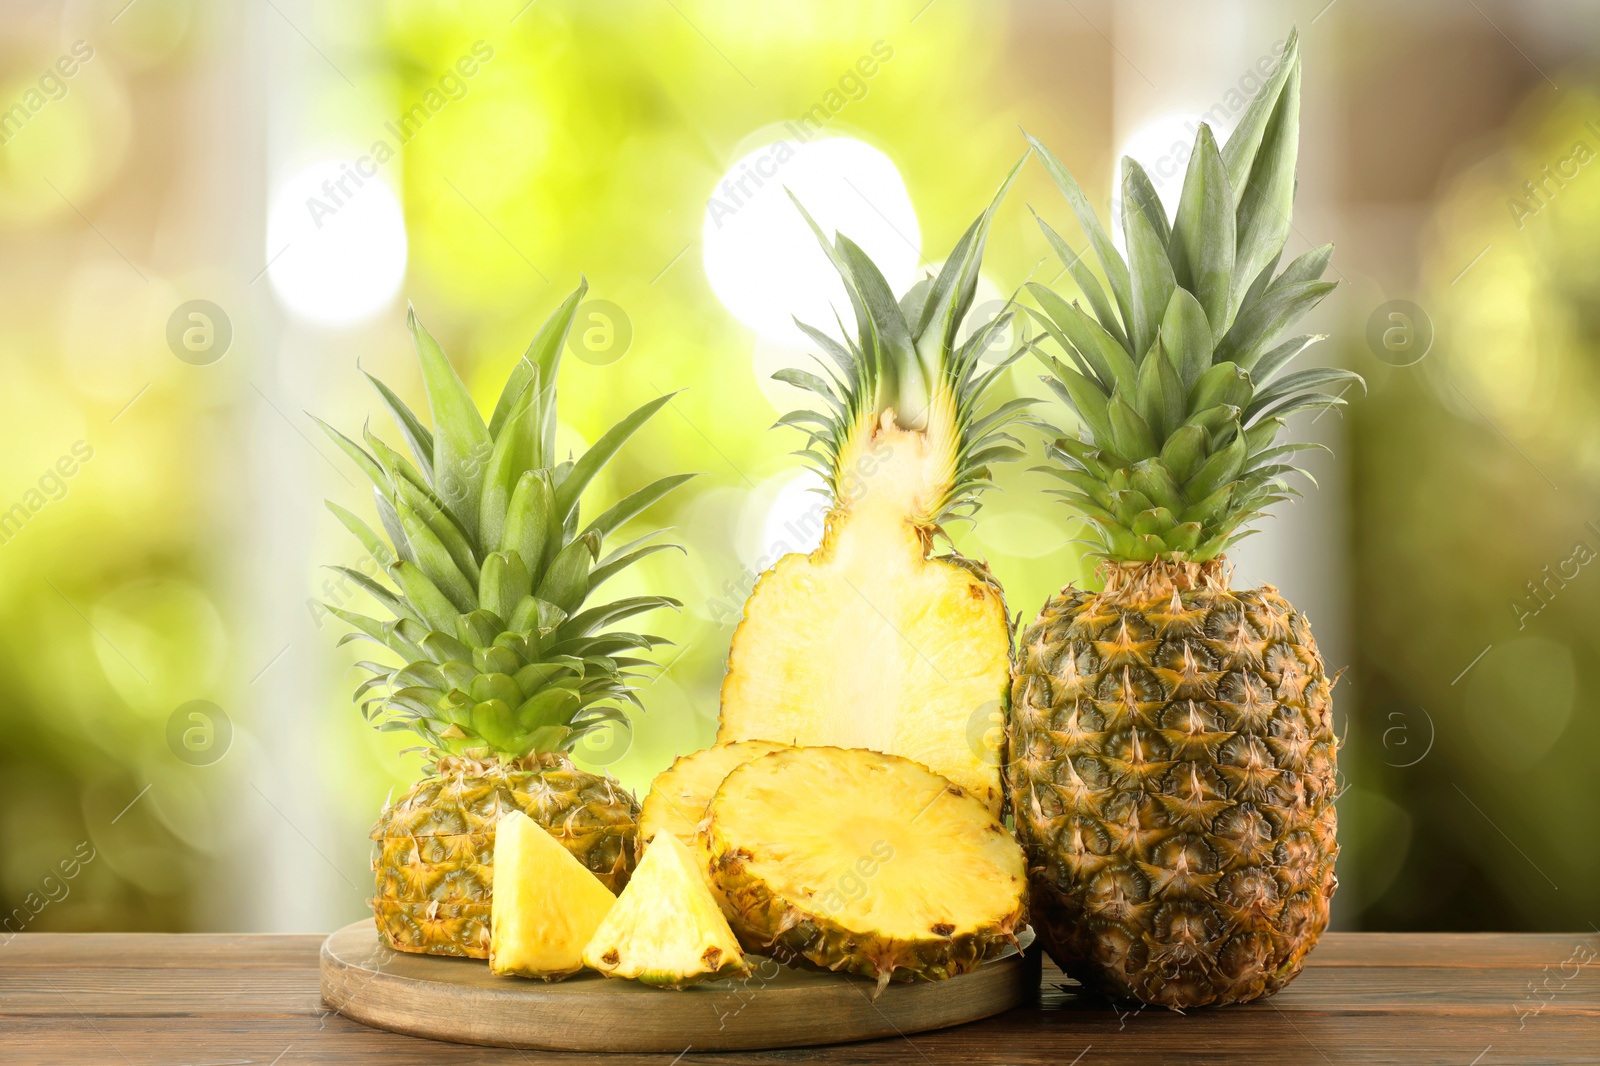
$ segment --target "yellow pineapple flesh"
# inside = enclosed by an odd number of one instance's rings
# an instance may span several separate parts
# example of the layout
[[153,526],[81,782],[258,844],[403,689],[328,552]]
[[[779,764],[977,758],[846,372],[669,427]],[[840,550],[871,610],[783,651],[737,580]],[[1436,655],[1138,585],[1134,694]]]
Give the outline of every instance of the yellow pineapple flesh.
[[493,973],[556,980],[580,970],[583,963],[583,949],[616,901],[616,897],[545,829],[518,811],[504,816],[496,826],[493,879],[492,924],[488,965]]
[[941,772],[999,812],[1001,799],[999,772],[989,752],[969,740],[970,723],[987,709],[999,710],[1009,678],[1009,640],[1005,606],[997,586],[972,568],[927,555],[922,533],[902,515],[885,508],[830,515],[825,541],[812,555],[787,555],[758,582],[733,641],[723,688],[719,740],[765,739],[790,744],[859,747],[908,757]]
[[632,979],[657,987],[684,988],[704,980],[748,974],[742,951],[708,885],[699,852],[690,850],[670,832],[663,832],[650,842],[631,881],[583,950],[583,964],[607,976]]
[[648,843],[660,832],[665,831],[692,848],[699,847],[697,835],[709,802],[730,771],[751,759],[782,749],[784,744],[756,740],[714,745],[710,748],[677,758],[671,766],[656,777],[641,808],[637,840],[641,856]]

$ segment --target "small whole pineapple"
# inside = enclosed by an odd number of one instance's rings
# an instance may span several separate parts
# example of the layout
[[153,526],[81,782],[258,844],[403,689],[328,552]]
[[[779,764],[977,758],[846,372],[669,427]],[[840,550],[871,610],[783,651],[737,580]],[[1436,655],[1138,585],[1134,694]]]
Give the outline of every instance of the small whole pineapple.
[[640,810],[632,795],[613,779],[578,770],[564,752],[552,751],[517,758],[440,756],[430,774],[385,808],[370,834],[376,845],[377,894],[371,902],[380,928],[393,948],[424,953],[488,957],[496,827],[502,816],[514,811],[527,815],[558,841],[613,893],[621,892],[633,867],[632,851]]
[[408,314],[434,423],[431,432],[384,383],[368,375],[416,461],[412,462],[366,430],[364,447],[323,423],[335,443],[369,476],[386,541],[355,514],[330,502],[328,507],[386,569],[392,587],[345,566],[335,568],[360,585],[391,617],[384,621],[329,604],[327,610],[354,628],[344,639],[381,645],[397,663],[361,662],[368,676],[355,692],[365,716],[382,731],[414,731],[432,762],[429,775],[384,810],[374,829],[377,925],[393,949],[482,959],[489,955],[495,825],[505,813],[521,812],[540,825],[614,893],[624,886],[635,861],[637,799],[613,780],[575,768],[566,752],[593,731],[628,725],[627,708],[638,703],[631,682],[660,638],[611,628],[629,617],[678,602],[663,596],[633,596],[585,608],[593,591],[632,563],[665,547],[648,535],[602,555],[602,541],[690,476],[670,475],[641,488],[583,525],[579,498],[608,460],[670,397],[655,399],[622,419],[577,460],[555,461],[556,377],[562,346],[587,285],[580,285],[544,325],[512,372],[487,425],[436,341]]
[[1129,258],[1118,255],[1070,173],[1038,142],[1033,145],[1067,198],[1101,261],[1111,296],[1060,236],[1040,222],[1091,306],[1093,315],[1035,284],[1041,322],[1073,364],[1046,357],[1049,384],[1080,417],[1088,439],[1062,438],[1049,448],[1061,495],[1087,519],[1098,538],[1101,592],[1065,588],[1022,633],[1015,656],[1007,776],[1019,836],[1029,854],[1034,919],[1047,950],[1069,975],[1105,993],[1175,1008],[1244,1002],[1275,991],[1294,977],[1327,924],[1335,883],[1335,755],[1329,680],[1306,620],[1270,586],[1233,591],[1222,553],[1266,507],[1290,495],[1288,455],[1312,445],[1276,442],[1289,412],[1337,406],[1358,376],[1329,367],[1279,373],[1317,337],[1277,337],[1334,287],[1320,279],[1332,249],[1314,248],[1274,274],[1290,229],[1299,106],[1299,53],[1292,35],[1281,66],[1221,150],[1206,125],[1199,129],[1175,218],[1170,221],[1141,167],[1125,159],[1122,222]]

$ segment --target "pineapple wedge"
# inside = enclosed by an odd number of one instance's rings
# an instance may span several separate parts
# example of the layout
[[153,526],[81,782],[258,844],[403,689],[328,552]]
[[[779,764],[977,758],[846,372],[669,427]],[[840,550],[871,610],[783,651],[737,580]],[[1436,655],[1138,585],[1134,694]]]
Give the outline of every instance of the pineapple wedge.
[[664,832],[648,845],[636,872],[582,953],[583,964],[609,977],[631,978],[652,986],[680,989],[704,980],[748,974],[741,949],[709,887],[698,856],[670,832]]
[[583,948],[617,900],[602,882],[540,825],[520,812],[511,812],[497,822],[494,857],[489,962],[492,973],[557,980],[581,969]]
[[1017,943],[1015,933],[1026,924],[1026,869],[1022,849],[981,801],[947,779],[907,759],[862,749],[792,748],[752,760],[730,773],[711,803],[704,833],[712,858],[709,873],[726,897],[725,911],[740,942],[751,953],[877,979],[880,989],[891,980],[940,979],[965,973]]
[[752,759],[783,749],[786,745],[772,741],[752,740],[717,745],[676,759],[671,767],[656,776],[641,809],[636,839],[641,857],[650,840],[663,829],[692,848],[700,848],[697,833],[712,797],[730,772]]

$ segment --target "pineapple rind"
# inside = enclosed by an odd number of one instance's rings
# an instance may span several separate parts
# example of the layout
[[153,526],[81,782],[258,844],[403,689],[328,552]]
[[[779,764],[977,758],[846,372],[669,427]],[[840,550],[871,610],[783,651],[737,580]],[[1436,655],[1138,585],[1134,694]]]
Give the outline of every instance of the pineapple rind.
[[1245,1002],[1274,992],[1296,976],[1328,921],[1335,886],[1336,779],[1330,684],[1308,624],[1271,586],[1230,592],[1219,563],[1112,568],[1108,592],[1095,594],[1069,587],[1051,601],[1019,641],[1008,771],[1018,835],[1028,852],[1035,927],[1051,956],[1072,978],[1108,994],[1176,1008]]
[[1099,596],[1067,587],[1024,635],[1015,663],[1008,777],[1019,833],[1029,848],[1041,938],[1062,968],[1095,988],[1175,1008],[1252,1000],[1291,980],[1325,926],[1334,882],[1334,757],[1328,680],[1307,624],[1271,587],[1230,592],[1221,560],[1255,520],[1296,494],[1294,455],[1317,444],[1279,441],[1290,414],[1341,407],[1360,375],[1330,366],[1285,372],[1320,335],[1280,336],[1336,287],[1323,279],[1333,247],[1312,248],[1282,267],[1296,180],[1301,73],[1298,37],[1291,32],[1280,64],[1219,147],[1209,126],[1199,125],[1176,212],[1169,216],[1139,163],[1124,159],[1121,229],[1128,255],[1119,254],[1072,174],[1036,140],[1032,145],[1070,206],[1103,268],[1099,276],[1041,219],[1041,227],[1094,314],[1040,284],[1029,284],[1043,324],[1066,361],[1045,355],[1049,386],[1077,416],[1080,429],[1047,447],[1057,494],[1090,524],[1107,587]]
[[542,826],[613,893],[622,890],[633,868],[639,807],[632,794],[611,779],[579,771],[564,754],[550,753],[508,764],[442,760],[441,771],[418,782],[408,793],[386,807],[372,833],[377,852],[373,862],[378,891],[372,902],[379,930],[395,950],[487,959],[489,948],[488,905],[491,899],[496,822],[509,811],[520,811]]
[[486,960],[489,952],[491,921],[491,903],[486,899],[480,902],[420,901],[404,901],[382,898],[370,900],[378,929],[388,947],[397,951]]
[[[1026,867],[1021,849],[985,806],[954,783],[907,759],[856,749],[813,747],[788,749],[750,761],[729,774],[712,803],[704,834],[711,860],[708,873],[719,888],[730,925],[747,952],[774,957],[783,963],[858,975],[879,981],[937,980],[964,974],[1016,944],[1016,935],[1028,922]],[[812,862],[837,859],[841,886],[852,864],[870,852],[882,865],[865,882],[865,893],[895,891],[885,872],[893,862],[918,864],[899,873],[900,883],[925,879],[957,886],[946,898],[923,903],[923,909],[944,916],[918,932],[872,928],[872,911],[854,911],[850,891],[841,900],[829,894],[834,885],[813,883],[803,868]],[[903,846],[898,853],[875,842],[858,857],[847,842],[869,824],[895,827]],[[777,805],[794,806],[804,831],[784,840],[772,836],[784,832]],[[885,904],[900,917],[917,908],[917,901],[896,898]],[[957,899],[973,908],[970,914],[955,911]]]

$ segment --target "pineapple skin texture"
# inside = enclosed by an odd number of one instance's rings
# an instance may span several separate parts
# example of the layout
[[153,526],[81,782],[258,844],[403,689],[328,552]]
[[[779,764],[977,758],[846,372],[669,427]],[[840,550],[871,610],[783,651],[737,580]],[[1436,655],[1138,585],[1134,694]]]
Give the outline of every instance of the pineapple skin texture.
[[1035,924],[1050,955],[1067,974],[1103,994],[1174,1008],[1241,1003],[1275,992],[1295,977],[1328,923],[1335,878],[1336,739],[1331,726],[1331,686],[1306,619],[1270,586],[1230,592],[1220,564],[1156,564],[1122,569],[1133,585],[1099,595],[1069,587],[1050,601],[1019,643],[1013,687],[1008,779],[1019,838],[1028,852]]
[[635,865],[635,838],[640,807],[633,795],[614,780],[581,771],[562,753],[547,753],[509,763],[442,759],[436,771],[384,809],[372,831],[376,891],[371,903],[378,928],[388,946],[397,951],[485,959],[489,956],[495,825],[503,814],[519,810],[547,830],[614,894],[622,891]]
[[1027,905],[1021,902],[1015,912],[990,927],[965,932],[940,940],[908,942],[885,936],[862,935],[772,892],[763,882],[746,876],[737,851],[726,851],[713,861],[712,872],[723,891],[729,925],[749,953],[769,956],[785,964],[857,975],[879,981],[880,987],[889,981],[940,980],[972,972],[984,961],[994,958],[1016,943],[1016,933],[1027,925]]

